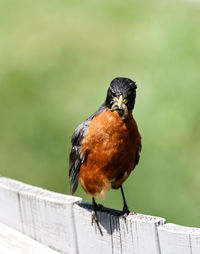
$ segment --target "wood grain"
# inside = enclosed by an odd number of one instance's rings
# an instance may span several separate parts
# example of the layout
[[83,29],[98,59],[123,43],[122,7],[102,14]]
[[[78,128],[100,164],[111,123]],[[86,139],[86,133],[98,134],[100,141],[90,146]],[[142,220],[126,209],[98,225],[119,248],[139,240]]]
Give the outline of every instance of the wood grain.
[[50,247],[63,253],[77,253],[76,233],[74,225],[73,204],[81,201],[81,198],[74,197],[55,193],[25,184],[17,181],[2,177],[0,177],[0,205],[1,203],[0,222],[1,222]]
[[74,205],[75,223],[76,227],[78,248],[81,253],[128,253],[132,253],[143,254],[147,253],[152,254],[160,254],[160,250],[157,227],[165,223],[165,219],[157,217],[144,215],[140,214],[129,215],[125,220],[119,211],[109,210],[111,209],[102,208],[101,212],[98,212],[98,217],[100,222],[100,226],[103,233],[103,237],[100,233],[96,225],[91,226],[91,205],[87,203],[83,203]]
[[[120,254],[200,254],[200,228],[185,227],[165,222],[164,218],[140,214],[130,214],[125,220],[120,211],[113,210],[103,207],[97,213],[102,234],[96,224],[91,225],[91,215],[92,209],[91,204],[83,202],[81,198],[56,193],[0,176],[0,203],[1,207],[0,212],[0,225],[0,253],[11,254],[3,250],[9,251],[8,242],[10,242],[11,249],[16,247],[16,244],[22,249],[21,254],[30,252],[23,252],[25,248],[32,253],[39,248],[42,250],[34,253],[52,253],[44,250],[43,244],[60,253],[99,254],[105,253]],[[36,245],[30,242],[30,238],[36,240],[39,245]],[[24,235],[30,237],[27,244]],[[10,226],[4,233],[5,225]],[[14,238],[15,233],[17,234],[17,243]],[[18,231],[14,233],[13,229]],[[12,253],[18,253],[17,251]]]
[[168,223],[158,228],[159,237],[160,241],[162,254],[169,254],[167,253],[174,254],[199,254],[200,252],[200,228],[186,227],[170,223]]
[[0,223],[0,254],[36,254],[40,253],[45,254],[59,254],[58,252],[51,249],[28,237],[19,232],[15,230],[10,228],[4,224]]

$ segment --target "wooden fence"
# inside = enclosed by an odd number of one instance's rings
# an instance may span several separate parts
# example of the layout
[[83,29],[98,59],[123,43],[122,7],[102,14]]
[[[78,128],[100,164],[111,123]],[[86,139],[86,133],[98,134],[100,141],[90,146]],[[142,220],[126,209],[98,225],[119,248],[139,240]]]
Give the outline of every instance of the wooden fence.
[[56,193],[32,186],[10,179],[4,177],[0,177],[0,254],[15,254],[40,253],[44,254],[49,253],[73,253],[93,254],[100,253],[147,254],[200,254],[200,228],[185,227],[165,222],[164,218],[157,217],[141,214],[129,215],[125,221],[118,213],[120,212],[104,208],[98,215],[103,235],[101,235],[98,229],[95,225],[91,226],[91,205],[82,201],[81,198]]

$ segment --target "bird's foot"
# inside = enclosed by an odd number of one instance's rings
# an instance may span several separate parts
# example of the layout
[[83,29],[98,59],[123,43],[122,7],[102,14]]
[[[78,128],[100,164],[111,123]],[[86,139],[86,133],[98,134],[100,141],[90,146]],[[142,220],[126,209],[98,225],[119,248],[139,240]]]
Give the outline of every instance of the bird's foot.
[[123,213],[128,215],[130,212],[128,206],[125,204],[123,208],[123,212],[122,210]]
[[125,204],[123,208],[122,215],[123,213],[123,218],[125,221],[127,217],[130,213],[128,206]]
[[129,214],[130,215],[137,215],[137,213],[133,211],[133,212],[128,211],[130,210],[124,210],[123,208],[122,215],[122,216],[125,221]]
[[91,223],[93,227],[94,222],[96,224],[99,231],[102,236],[103,236],[103,233],[99,224],[98,215],[97,217],[97,212],[96,210],[92,211],[91,215],[92,217]]

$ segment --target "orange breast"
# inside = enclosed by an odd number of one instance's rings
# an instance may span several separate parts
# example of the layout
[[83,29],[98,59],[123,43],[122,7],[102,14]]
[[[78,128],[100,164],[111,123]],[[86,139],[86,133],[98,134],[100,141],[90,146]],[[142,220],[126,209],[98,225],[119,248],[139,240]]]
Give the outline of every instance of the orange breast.
[[117,112],[111,112],[109,108],[108,110],[93,118],[82,142],[81,147],[83,156],[86,158],[81,167],[79,173],[79,182],[87,194],[94,196],[99,195],[102,199],[104,196],[104,191],[109,189],[110,187],[117,188],[124,182],[134,168],[135,156],[140,144],[141,138],[135,120],[133,119],[132,112],[130,112],[127,118],[123,121]]

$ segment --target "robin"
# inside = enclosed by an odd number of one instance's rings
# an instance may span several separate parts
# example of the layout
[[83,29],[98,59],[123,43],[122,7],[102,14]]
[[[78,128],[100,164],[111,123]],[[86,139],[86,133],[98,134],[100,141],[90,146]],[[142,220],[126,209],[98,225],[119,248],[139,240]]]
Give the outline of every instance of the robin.
[[73,134],[71,139],[72,147],[70,155],[69,175],[70,189],[71,194],[74,194],[77,188],[79,182],[86,193],[92,197],[93,211],[93,218],[98,224],[97,212],[98,206],[95,200],[95,196],[99,196],[102,200],[105,196],[105,191],[107,191],[111,188],[116,189],[120,188],[123,200],[123,213],[128,215],[129,211],[122,185],[138,163],[139,161],[141,149],[141,137],[136,122],[132,116],[132,112],[135,104],[136,92],[136,83],[130,79],[120,77],[112,80],[108,89],[106,99],[105,101],[96,112],[77,127]]

